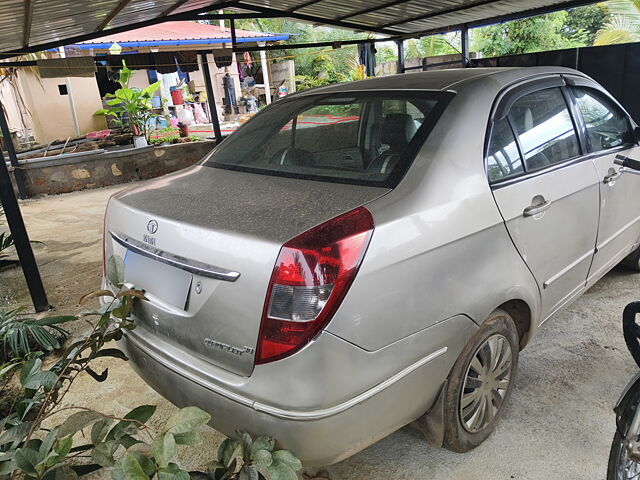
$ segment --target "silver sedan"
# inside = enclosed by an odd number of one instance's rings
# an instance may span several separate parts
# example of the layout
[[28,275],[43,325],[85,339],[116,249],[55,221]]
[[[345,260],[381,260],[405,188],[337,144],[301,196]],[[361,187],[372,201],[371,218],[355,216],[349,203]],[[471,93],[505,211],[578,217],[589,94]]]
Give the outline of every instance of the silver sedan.
[[413,421],[431,442],[463,453],[482,443],[493,430],[511,393],[520,351],[544,323],[622,260],[638,269],[640,226],[638,178],[620,173],[615,155],[640,157],[638,128],[617,101],[591,79],[571,69],[539,68],[446,70],[379,78],[310,90],[283,99],[259,113],[194,167],[139,185],[111,198],[105,220],[105,258],[123,257],[125,281],[145,290],[150,301],[135,305],[136,328],[123,340],[134,367],[151,386],[178,406],[196,405],[212,412],[212,426],[228,435],[238,428],[257,434],[271,434],[310,465],[330,464],[345,458]]

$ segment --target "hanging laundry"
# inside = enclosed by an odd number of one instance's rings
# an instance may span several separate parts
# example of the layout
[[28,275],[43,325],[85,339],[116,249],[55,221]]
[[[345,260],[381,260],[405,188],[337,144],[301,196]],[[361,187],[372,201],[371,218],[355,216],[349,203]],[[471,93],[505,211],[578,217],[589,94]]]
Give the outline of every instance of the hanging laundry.
[[222,48],[220,49],[215,49],[212,51],[214,58],[215,63],[218,68],[222,68],[231,66],[233,59],[233,54],[232,49]]
[[197,51],[182,51],[180,52],[176,52],[176,56],[179,68],[183,72],[187,73],[197,71],[199,68],[197,60]]
[[154,64],[154,58],[152,53],[132,53],[134,54],[116,55],[107,55],[107,64],[114,69],[120,69],[123,65],[123,60],[129,70],[141,70],[152,69]]
[[177,71],[176,54],[172,52],[153,52],[155,68],[158,72],[163,74],[172,73]]
[[70,58],[49,59],[37,60],[36,62],[39,72],[41,78],[81,77],[93,77],[97,70],[95,60],[91,57],[68,57]]
[[252,58],[250,52],[243,52],[243,58],[245,63],[248,68],[251,68],[253,63],[252,60]]

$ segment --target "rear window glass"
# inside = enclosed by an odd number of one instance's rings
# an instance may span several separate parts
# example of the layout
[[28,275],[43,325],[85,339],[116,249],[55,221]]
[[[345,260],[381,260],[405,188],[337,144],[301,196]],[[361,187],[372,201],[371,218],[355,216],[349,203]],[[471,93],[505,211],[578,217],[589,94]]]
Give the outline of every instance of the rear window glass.
[[487,164],[489,180],[493,182],[504,180],[517,175],[523,172],[523,166],[514,135],[507,119],[503,118],[494,124],[488,151]]
[[559,88],[551,88],[531,93],[518,99],[511,108],[509,115],[513,122],[514,128],[518,134],[527,171],[534,171],[578,156],[580,152],[577,136],[566,102]]
[[334,95],[309,95],[280,100],[260,113],[222,143],[204,162],[207,166],[265,174],[318,180],[379,186],[395,187],[410,165],[452,95],[445,92],[427,92],[419,93],[368,92]]

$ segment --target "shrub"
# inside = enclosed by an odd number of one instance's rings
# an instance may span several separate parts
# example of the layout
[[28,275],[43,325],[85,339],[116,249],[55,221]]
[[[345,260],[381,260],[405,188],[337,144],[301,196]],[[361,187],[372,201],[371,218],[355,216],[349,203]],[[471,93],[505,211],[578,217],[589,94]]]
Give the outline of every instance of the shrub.
[[[22,476],[27,480],[75,480],[80,476],[106,467],[111,468],[112,480],[189,480],[193,478],[205,478],[209,480],[296,480],[301,463],[291,452],[275,449],[275,440],[269,437],[258,437],[255,441],[246,433],[238,432],[238,439],[226,439],[218,448],[217,459],[205,472],[186,472],[175,459],[178,445],[194,446],[202,443],[197,431],[210,420],[210,415],[196,407],[186,407],[175,412],[155,435],[147,424],[157,408],[152,405],[140,405],[121,418],[81,406],[61,406],[63,399],[79,375],[86,374],[98,382],[107,381],[108,369],[98,373],[92,369],[92,361],[98,358],[112,358],[127,360],[125,354],[110,343],[122,338],[124,331],[136,328],[131,315],[134,300],[145,301],[144,292],[122,285],[123,260],[112,256],[107,262],[107,277],[119,291],[99,290],[80,298],[81,304],[98,297],[111,299],[97,311],[84,313],[81,317],[93,327],[87,336],[71,342],[58,360],[46,369],[41,358],[42,353],[31,351],[29,338],[46,351],[60,346],[47,329],[61,330],[60,324],[80,317],[50,317],[40,320],[20,317],[17,311],[5,312],[8,341],[13,357],[0,368],[0,382],[17,373],[21,391],[0,421],[0,480]],[[44,428],[43,423],[62,412],[71,413],[63,422],[51,429]],[[81,444],[75,444],[79,432],[86,433]],[[90,463],[78,462],[81,457],[90,459]]]

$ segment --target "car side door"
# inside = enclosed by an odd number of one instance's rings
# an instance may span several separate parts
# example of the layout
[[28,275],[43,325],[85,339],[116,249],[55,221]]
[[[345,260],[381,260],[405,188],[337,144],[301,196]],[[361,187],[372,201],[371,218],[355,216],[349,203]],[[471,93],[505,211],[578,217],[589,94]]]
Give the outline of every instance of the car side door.
[[619,166],[614,164],[615,155],[621,155],[638,158],[640,151],[635,139],[632,121],[626,112],[601,87],[587,79],[576,78],[570,88],[578,119],[591,158],[596,168],[600,186],[600,212],[596,251],[588,278],[588,285],[593,284],[635,248],[640,236],[640,212],[637,208],[640,203],[640,185],[637,178],[631,175],[620,175]]
[[584,156],[561,77],[556,77],[516,88],[504,95],[494,114],[487,151],[487,172],[495,199],[513,243],[533,274],[539,287],[542,304],[542,322],[584,290],[589,269],[593,257],[598,225],[599,193],[599,181],[593,162]]

